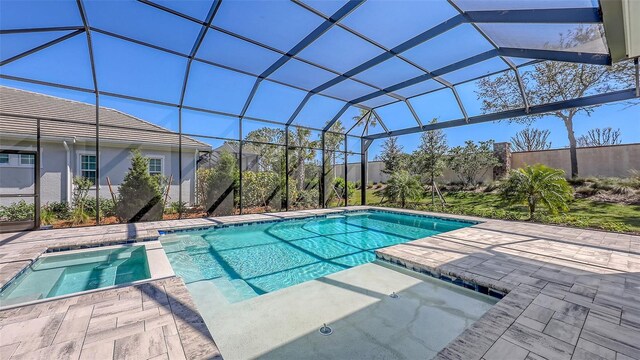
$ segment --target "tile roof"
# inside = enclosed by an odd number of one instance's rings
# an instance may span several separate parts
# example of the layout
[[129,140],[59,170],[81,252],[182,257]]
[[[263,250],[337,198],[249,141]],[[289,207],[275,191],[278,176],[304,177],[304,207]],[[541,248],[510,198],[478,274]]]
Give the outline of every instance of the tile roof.
[[[41,137],[46,138],[66,138],[95,139],[95,105],[56,97],[8,87],[0,86],[0,112],[4,114],[11,114],[16,116],[0,115],[0,133],[16,135],[36,135],[36,123],[32,117],[39,116],[50,120],[41,120]],[[116,142],[136,144],[152,144],[178,147],[179,137],[177,133],[120,111],[100,106],[100,138],[103,143]],[[212,150],[210,145],[187,136],[182,136],[183,147],[196,148],[203,150]],[[63,123],[58,120],[67,120],[74,123]],[[20,117],[20,115],[28,116],[28,118]]]

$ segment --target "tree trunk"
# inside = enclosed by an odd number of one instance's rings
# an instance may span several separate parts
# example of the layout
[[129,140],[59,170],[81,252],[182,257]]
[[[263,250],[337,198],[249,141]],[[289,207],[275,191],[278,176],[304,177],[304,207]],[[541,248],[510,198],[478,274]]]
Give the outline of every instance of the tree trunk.
[[573,128],[573,123],[572,121],[573,117],[573,113],[563,118],[564,123],[567,130],[570,149],[571,174],[571,178],[576,178],[578,175],[577,147],[575,135]]
[[432,171],[431,176],[431,189],[432,207],[436,206],[435,205],[435,186],[434,175]]
[[530,220],[533,219],[533,216],[535,212],[536,206],[536,204],[534,200],[530,198],[529,197],[528,202],[529,209],[530,217],[529,215]]
[[297,187],[298,191],[300,191],[304,190],[305,176],[305,164],[304,162],[305,160],[303,156],[304,149],[298,149],[297,160],[298,164],[297,165],[297,176],[298,182]]

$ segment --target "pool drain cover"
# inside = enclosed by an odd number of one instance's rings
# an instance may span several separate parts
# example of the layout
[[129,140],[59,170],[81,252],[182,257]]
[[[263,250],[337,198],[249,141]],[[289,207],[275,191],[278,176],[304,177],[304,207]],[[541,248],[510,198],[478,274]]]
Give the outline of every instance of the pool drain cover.
[[394,299],[397,299],[399,296],[394,292],[393,292],[388,296]]
[[327,336],[332,334],[333,330],[325,324],[319,329],[319,332],[323,335]]

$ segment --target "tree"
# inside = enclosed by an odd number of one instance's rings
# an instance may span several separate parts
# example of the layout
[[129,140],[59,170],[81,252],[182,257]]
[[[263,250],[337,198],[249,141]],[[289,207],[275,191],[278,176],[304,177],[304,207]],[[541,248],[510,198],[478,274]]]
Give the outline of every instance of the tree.
[[547,140],[551,132],[548,130],[541,130],[534,128],[528,127],[518,132],[515,136],[511,137],[511,143],[515,151],[529,151],[546,150],[551,147],[551,142]]
[[132,150],[131,166],[118,190],[119,193],[115,209],[117,217],[122,221],[129,222],[161,220],[163,212],[162,203],[162,192],[157,178],[149,174],[148,167],[149,161],[137,150]]
[[407,159],[406,154],[403,153],[403,147],[397,143],[398,137],[388,137],[382,146],[382,150],[377,159],[383,162],[385,167],[381,172],[388,174],[393,174],[407,167]]
[[577,140],[578,146],[582,147],[597,146],[604,146],[620,144],[621,142],[621,132],[619,128],[615,130],[610,127],[602,128],[603,129],[598,128],[592,129],[587,132],[587,134],[580,136]]
[[281,129],[267,127],[263,127],[252,131],[248,133],[245,139],[248,143],[244,143],[247,150],[257,153],[257,167],[258,171],[275,171],[281,168],[281,164],[283,160],[283,153],[280,146],[269,144],[283,144],[285,132]]
[[[372,114],[370,114],[363,119],[361,123],[363,125],[368,123],[368,128],[373,128],[377,126],[378,122],[378,120],[376,116]],[[369,110],[363,109],[359,109],[359,113],[352,118],[354,122],[354,124],[358,122],[360,118],[368,114],[369,114]]]
[[379,191],[382,196],[392,202],[397,203],[399,202],[404,209],[408,200],[418,201],[422,197],[423,189],[417,176],[412,175],[406,170],[400,170],[392,174],[386,186]]
[[[536,64],[521,73],[521,77],[526,89],[528,99],[530,104],[539,104],[550,103],[578,98],[595,93],[604,93],[621,89],[633,87],[633,64],[629,61],[608,66],[549,61],[545,61]],[[478,98],[483,101],[482,108],[484,112],[496,112],[509,110],[522,107],[521,94],[513,71],[509,71],[495,77],[487,77],[480,80],[477,92]],[[586,107],[580,107],[555,111],[544,115],[533,115],[515,118],[507,120],[527,124],[531,124],[537,119],[547,115],[554,116],[562,120],[566,128],[570,148],[571,164],[571,177],[578,177],[577,144],[573,124],[573,120],[576,115],[582,113],[590,116],[598,105]],[[596,27],[582,27],[560,35],[560,47],[569,48],[600,39],[600,34]]]
[[296,185],[298,191],[305,191],[306,173],[305,163],[315,157],[316,151],[314,148],[317,147],[317,141],[310,141],[311,130],[295,127],[295,129],[289,131],[289,144],[290,148],[289,152],[290,160],[290,166],[294,167],[288,171],[293,174],[296,181],[295,187]]
[[[230,151],[222,151],[219,155],[215,164],[210,168],[204,168],[198,169],[198,192],[205,211],[210,215],[229,215],[233,213],[233,194],[237,186],[238,176],[238,169],[236,157]],[[225,203],[225,199],[229,204],[228,206],[220,206]]]
[[354,182],[346,181],[346,187],[345,184],[345,179],[341,178],[335,178],[333,186],[335,190],[335,197],[339,200],[338,205],[340,205],[340,201],[344,201],[344,206],[346,206],[348,198],[352,198],[355,191],[355,186]]
[[568,203],[573,197],[572,189],[566,180],[564,171],[559,169],[554,169],[541,164],[538,164],[514,170],[500,188],[500,195],[503,200],[510,204],[524,204],[528,206],[530,218],[533,218],[538,204],[543,205],[551,214],[556,214],[560,211],[565,212],[569,210]]
[[[435,183],[435,178],[442,175],[446,165],[446,153],[448,149],[446,136],[441,129],[427,131],[422,133],[419,147],[413,154],[413,159],[412,163],[416,170],[415,172],[424,178],[429,178],[432,194],[432,206],[435,201],[434,199]],[[437,119],[432,119],[431,124],[437,123]]]
[[477,144],[471,140],[467,140],[464,147],[460,146],[455,147],[450,150],[448,158],[448,165],[455,173],[464,186],[469,186],[476,183],[478,178],[483,176],[490,169],[500,164],[492,149],[494,143],[492,140],[486,141],[481,141]]

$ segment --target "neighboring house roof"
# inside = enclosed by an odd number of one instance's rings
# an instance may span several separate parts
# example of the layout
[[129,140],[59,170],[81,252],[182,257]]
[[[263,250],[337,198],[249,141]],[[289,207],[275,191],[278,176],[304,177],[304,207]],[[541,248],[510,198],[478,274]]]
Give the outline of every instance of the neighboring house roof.
[[[227,151],[235,154],[239,154],[239,148],[236,140],[232,142],[226,142],[212,151],[217,152]],[[251,144],[245,143],[243,147],[243,156],[255,155],[259,155],[260,152]]]
[[[87,125],[75,123],[62,123],[58,121],[41,120],[41,137],[46,138],[73,138],[90,139],[95,138],[95,121],[96,109],[94,105],[23,90],[8,87],[0,86],[0,113],[13,114],[17,116],[0,116],[0,133],[5,134],[26,135],[36,135],[36,121],[32,118],[24,118],[19,116],[39,117],[86,123]],[[100,106],[99,112],[100,128],[100,140],[104,143],[110,143],[153,144],[163,146],[178,146],[179,142],[178,134],[160,126],[151,123],[120,111]],[[211,151],[211,145],[196,140],[187,136],[182,136],[182,143],[184,147],[195,148],[202,150]]]

